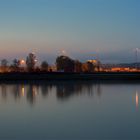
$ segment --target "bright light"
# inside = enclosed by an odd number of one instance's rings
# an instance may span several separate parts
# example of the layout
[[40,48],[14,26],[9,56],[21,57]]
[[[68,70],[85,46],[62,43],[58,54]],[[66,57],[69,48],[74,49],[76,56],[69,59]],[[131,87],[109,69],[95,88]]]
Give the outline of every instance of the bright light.
[[64,50],[62,50],[62,54],[65,55],[66,55],[66,51]]
[[25,60],[21,59],[23,60],[20,60],[20,64],[25,64]]

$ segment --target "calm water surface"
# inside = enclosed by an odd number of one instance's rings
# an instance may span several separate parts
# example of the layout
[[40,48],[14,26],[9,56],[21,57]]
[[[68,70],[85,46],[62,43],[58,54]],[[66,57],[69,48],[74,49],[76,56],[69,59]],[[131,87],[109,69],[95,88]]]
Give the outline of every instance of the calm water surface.
[[140,139],[140,107],[139,103],[140,89],[140,83],[129,84],[121,83],[103,83],[81,82],[67,82],[29,83],[24,83],[10,83],[6,84],[2,83],[0,85],[0,139],[86,139],[84,140],[91,139]]

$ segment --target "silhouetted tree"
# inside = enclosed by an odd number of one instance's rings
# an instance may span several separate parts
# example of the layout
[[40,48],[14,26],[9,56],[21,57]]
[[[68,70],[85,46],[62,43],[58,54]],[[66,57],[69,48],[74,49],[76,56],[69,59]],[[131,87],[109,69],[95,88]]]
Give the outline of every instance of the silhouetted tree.
[[89,72],[94,72],[95,71],[95,67],[93,63],[89,62],[87,62],[88,73]]
[[56,59],[56,64],[58,72],[59,71],[70,72],[74,72],[74,64],[75,66],[74,60],[73,60],[67,56],[58,56]]
[[18,67],[20,66],[20,60],[14,59],[13,62],[13,66]]
[[94,64],[90,62],[85,62],[87,63],[83,63],[82,66],[82,71],[85,72],[94,72],[95,70],[95,65]]
[[6,67],[7,67],[8,63],[9,62],[5,59],[2,59],[1,62],[1,66]]
[[14,59],[13,61],[13,65],[12,63],[11,68],[12,70],[17,72],[18,70],[19,72],[20,60]]
[[82,72],[82,63],[80,61],[76,60],[75,63],[75,72]]
[[34,53],[29,53],[29,54],[26,59],[26,63],[28,71],[31,71],[29,72],[34,71],[35,66],[36,62],[36,57]]
[[47,62],[45,61],[44,60],[41,64],[41,70],[44,71],[48,71],[48,66],[49,66]]
[[88,68],[87,63],[83,63],[82,66],[82,72],[88,72]]
[[8,61],[6,59],[2,59],[1,62],[1,68],[3,72],[6,72],[8,69]]
[[98,61],[97,66],[97,71],[99,72],[101,67],[101,63],[102,62]]

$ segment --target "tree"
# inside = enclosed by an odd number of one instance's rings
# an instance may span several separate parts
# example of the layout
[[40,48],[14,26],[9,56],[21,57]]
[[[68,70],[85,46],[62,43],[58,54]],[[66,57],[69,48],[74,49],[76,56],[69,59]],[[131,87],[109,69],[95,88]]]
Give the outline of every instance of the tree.
[[13,66],[18,67],[20,66],[20,60],[14,59],[13,62]]
[[13,62],[12,66],[11,66],[14,71],[18,71],[19,69],[20,64],[20,60],[14,59]]
[[75,72],[82,72],[82,63],[80,61],[76,60],[75,63]]
[[1,66],[3,67],[7,67],[8,63],[9,62],[5,59],[2,59],[1,62]]
[[34,53],[29,53],[29,54],[26,59],[26,63],[28,71],[31,71],[29,72],[34,71],[35,66],[36,62],[36,57]]
[[88,73],[89,72],[94,72],[95,71],[95,67],[93,63],[89,62],[87,62]]
[[85,72],[94,72],[95,71],[95,67],[93,63],[89,62],[85,62],[87,63],[82,64],[82,71]]
[[59,71],[70,72],[74,72],[74,64],[75,66],[74,60],[73,60],[67,56],[58,56],[56,59],[56,64],[58,72]]
[[41,64],[41,70],[44,71],[48,71],[48,66],[49,66],[47,62],[45,61],[44,60]]
[[101,63],[102,62],[98,61],[97,66],[97,71],[99,72],[101,67]]
[[5,72],[9,69],[7,67],[8,65],[8,61],[6,59],[2,59],[1,62],[1,68],[3,72]]

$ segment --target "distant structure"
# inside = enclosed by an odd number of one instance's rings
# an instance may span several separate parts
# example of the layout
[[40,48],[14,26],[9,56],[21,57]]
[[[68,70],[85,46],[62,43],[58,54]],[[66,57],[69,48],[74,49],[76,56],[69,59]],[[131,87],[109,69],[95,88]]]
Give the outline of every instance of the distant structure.
[[87,60],[87,62],[92,63],[95,68],[95,71],[100,71],[101,69],[101,62],[99,60],[95,59],[89,59],[91,60]]
[[99,61],[95,59],[91,60],[93,59],[89,60],[86,61],[89,62],[95,65],[98,65],[99,63]]

